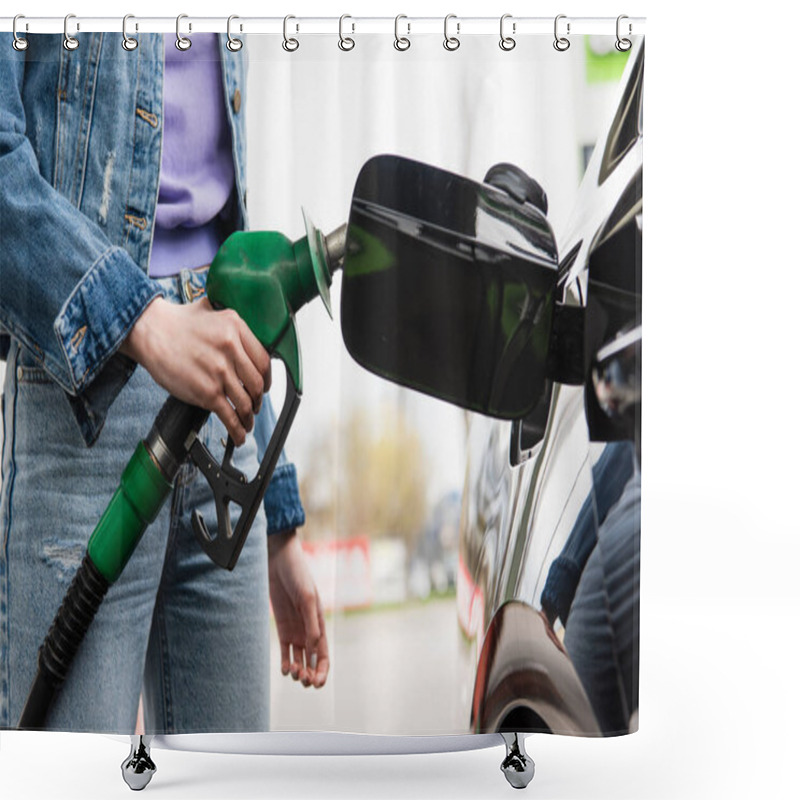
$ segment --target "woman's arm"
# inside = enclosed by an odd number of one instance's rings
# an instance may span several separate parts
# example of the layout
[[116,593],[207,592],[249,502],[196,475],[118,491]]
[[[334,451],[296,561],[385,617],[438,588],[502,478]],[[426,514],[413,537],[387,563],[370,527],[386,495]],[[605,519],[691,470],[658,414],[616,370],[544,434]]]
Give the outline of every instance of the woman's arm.
[[0,34],[0,221],[0,322],[72,397],[87,391],[101,374],[110,385],[90,390],[104,401],[95,411],[103,415],[129,376],[132,366],[103,370],[119,351],[141,364],[173,395],[216,412],[238,444],[244,439],[244,431],[252,428],[254,411],[269,380],[269,359],[267,353],[234,312],[213,313],[206,302],[197,308],[174,306],[159,298],[161,291],[124,249],[113,245],[100,228],[52,187],[40,173],[34,150],[27,136],[22,93],[26,55],[12,49],[10,34]]
[[13,51],[10,34],[0,34],[0,175],[0,229],[3,241],[0,250],[0,321],[10,334],[20,341],[67,392],[75,396],[96,377],[143,312],[160,291],[123,249],[112,245],[100,228],[58,193],[40,174],[34,151],[26,135],[26,122],[21,93],[26,55]]

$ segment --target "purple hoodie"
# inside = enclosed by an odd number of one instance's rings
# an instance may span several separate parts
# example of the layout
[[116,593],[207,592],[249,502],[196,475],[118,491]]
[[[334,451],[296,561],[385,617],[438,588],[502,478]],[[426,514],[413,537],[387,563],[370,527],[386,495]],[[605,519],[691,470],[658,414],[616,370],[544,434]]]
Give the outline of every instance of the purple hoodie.
[[195,34],[188,51],[180,51],[165,38],[163,137],[160,181],[149,273],[152,278],[176,274],[181,268],[192,268],[210,263],[228,231],[219,216],[225,207],[234,189],[234,169],[231,140],[225,105],[218,40],[216,34]]

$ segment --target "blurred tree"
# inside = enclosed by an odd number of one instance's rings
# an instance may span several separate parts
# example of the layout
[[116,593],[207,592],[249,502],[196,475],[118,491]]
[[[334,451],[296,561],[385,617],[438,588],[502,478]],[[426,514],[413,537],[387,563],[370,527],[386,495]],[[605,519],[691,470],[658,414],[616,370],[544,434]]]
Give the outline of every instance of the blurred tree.
[[320,442],[314,446],[311,457],[305,459],[306,466],[299,475],[299,490],[306,517],[306,524],[303,529],[303,540],[329,540],[336,537],[336,495],[337,489],[336,458],[336,436],[332,435],[319,436]]
[[353,412],[342,428],[340,463],[338,498],[339,502],[338,517],[341,531],[373,537],[392,536],[402,538],[410,548],[420,535],[427,515],[427,466],[419,434],[408,422],[401,409],[393,406],[383,406],[376,419],[370,419],[363,411]]
[[417,431],[409,425],[401,409],[384,405],[380,412],[375,426],[371,426],[363,413],[353,413],[346,422],[343,429],[341,461],[345,471],[340,475],[339,518],[343,530],[348,530],[354,534],[376,537],[391,536],[402,538],[409,547],[415,543],[421,532],[427,514],[427,475],[423,446]]
[[342,538],[357,536],[402,538],[411,550],[422,532],[428,512],[428,475],[424,449],[419,433],[408,422],[401,408],[386,405],[375,415],[361,408],[353,412],[339,428],[338,437],[326,436],[317,448],[300,482],[300,490],[307,518],[304,536],[309,539]]

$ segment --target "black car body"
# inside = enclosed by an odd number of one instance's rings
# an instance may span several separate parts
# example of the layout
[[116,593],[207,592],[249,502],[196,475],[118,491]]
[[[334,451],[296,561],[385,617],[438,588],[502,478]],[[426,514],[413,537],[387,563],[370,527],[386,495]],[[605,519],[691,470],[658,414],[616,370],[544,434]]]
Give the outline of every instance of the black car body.
[[[458,588],[459,618],[474,676],[471,724],[473,731],[539,731],[595,735],[623,733],[636,729],[638,701],[638,570],[639,504],[629,479],[639,468],[641,313],[642,127],[643,44],[638,42],[628,60],[612,122],[596,146],[579,191],[577,203],[565,234],[559,238],[558,313],[552,326],[557,363],[552,365],[548,399],[522,420],[507,422],[470,414],[468,460],[461,519]],[[561,609],[542,601],[558,560],[584,518],[594,525],[595,538],[614,510],[626,538],[624,631],[609,634],[624,637],[624,651],[615,667],[624,673],[615,723],[604,717],[609,697],[598,697],[598,683],[586,671],[610,669],[599,649],[587,641],[580,659],[569,649],[569,626],[580,627],[568,609],[584,575],[580,564],[573,578],[572,594]],[[631,467],[613,488],[612,504],[602,499],[609,487],[598,486],[598,465],[611,442],[628,442]]]

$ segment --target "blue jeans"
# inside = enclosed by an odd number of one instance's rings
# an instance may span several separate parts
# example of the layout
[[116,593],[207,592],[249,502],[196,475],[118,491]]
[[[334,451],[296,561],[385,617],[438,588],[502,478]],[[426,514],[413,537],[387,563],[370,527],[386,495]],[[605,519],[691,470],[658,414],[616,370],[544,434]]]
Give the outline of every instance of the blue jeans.
[[[66,683],[51,709],[47,727],[57,730],[133,733],[140,693],[143,692],[147,733],[266,731],[269,723],[269,603],[265,515],[261,509],[234,572],[216,567],[197,545],[191,525],[191,510],[199,509],[210,526],[217,519],[212,494],[203,476],[191,465],[183,465],[174,489],[153,525],[149,526],[120,579],[112,586],[77,655]],[[112,406],[102,433],[93,448],[87,448],[63,390],[13,342],[7,362],[3,412],[2,497],[0,501],[0,727],[16,726],[35,672],[38,650],[101,515],[137,442],[146,434],[167,395],[142,368],[137,369]],[[203,277],[186,270],[174,279],[161,279],[169,300],[189,302],[202,294]],[[225,429],[213,414],[201,434],[217,459],[222,457]],[[256,445],[251,435],[235,456],[236,466],[251,477],[257,466]]]

